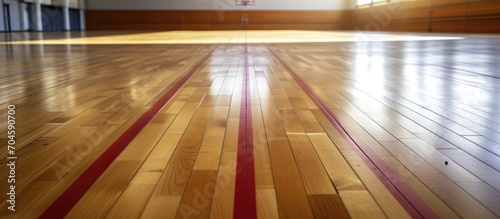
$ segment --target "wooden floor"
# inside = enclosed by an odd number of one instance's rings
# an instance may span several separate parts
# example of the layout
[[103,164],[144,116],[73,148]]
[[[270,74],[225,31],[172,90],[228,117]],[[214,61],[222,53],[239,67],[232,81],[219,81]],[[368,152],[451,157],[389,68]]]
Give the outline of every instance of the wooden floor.
[[[234,218],[500,218],[500,210],[500,37],[494,35],[482,36],[296,31],[220,31],[202,32],[163,32],[0,33],[0,141],[3,145],[0,154],[1,218]],[[8,154],[8,105],[15,105],[15,155]],[[15,186],[15,212],[9,210],[8,195],[11,185]],[[10,164],[12,156],[16,157],[15,184],[9,183]]]

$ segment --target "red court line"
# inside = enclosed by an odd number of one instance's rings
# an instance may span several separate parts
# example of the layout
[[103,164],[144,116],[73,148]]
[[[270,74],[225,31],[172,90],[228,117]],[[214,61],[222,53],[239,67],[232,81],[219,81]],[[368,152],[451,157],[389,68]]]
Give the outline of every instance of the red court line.
[[256,205],[255,182],[254,162],[253,141],[252,115],[251,106],[251,97],[249,77],[248,66],[248,53],[247,44],[245,44],[244,70],[244,74],[240,115],[238,143],[237,166],[235,189],[235,195],[234,212],[233,217],[237,219],[256,219]]
[[266,45],[266,46],[271,53],[289,73],[314,102],[330,122],[343,137],[378,178],[398,201],[402,205],[412,218],[440,218],[404,181],[401,177],[397,174],[365,143],[345,126],[334,111],[312,91],[312,89],[297,75],[270,47]]
[[97,180],[101,175],[137,135],[150,121],[168,102],[175,94],[187,81],[208,59],[218,46],[216,46],[194,66],[190,68],[188,72],[176,82],[174,86],[166,93],[131,126],[100,156],[94,161],[80,177],[76,179],[71,186],[66,189],[64,193],[43,212],[40,218],[54,219],[55,218],[62,218],[66,215]]

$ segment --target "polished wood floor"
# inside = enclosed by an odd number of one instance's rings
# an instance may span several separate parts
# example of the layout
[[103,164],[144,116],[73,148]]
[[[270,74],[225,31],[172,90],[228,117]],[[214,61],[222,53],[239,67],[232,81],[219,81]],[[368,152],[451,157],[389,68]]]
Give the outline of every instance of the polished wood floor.
[[9,210],[9,156],[6,145],[0,151],[1,218],[233,218],[500,218],[500,64],[500,37],[493,35],[429,35],[311,31],[179,31],[170,32],[0,33],[0,140],[4,146],[8,142],[7,109],[10,104],[16,106],[15,212]]

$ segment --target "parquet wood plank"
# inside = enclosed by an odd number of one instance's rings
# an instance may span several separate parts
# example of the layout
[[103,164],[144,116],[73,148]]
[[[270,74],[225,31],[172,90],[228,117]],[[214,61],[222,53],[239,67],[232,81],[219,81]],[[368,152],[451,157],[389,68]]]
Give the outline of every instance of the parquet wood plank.
[[426,161],[438,171],[446,176],[454,182],[478,182],[482,181],[470,172],[465,169],[449,159],[446,155],[431,147],[427,145],[419,139],[402,139],[401,142],[408,147],[400,147],[398,151],[400,153],[405,153],[409,154],[412,158],[418,159],[416,155],[420,156],[421,158]]
[[469,193],[474,194],[475,199],[476,199],[498,217],[500,214],[500,210],[497,208],[495,203],[499,203],[500,199],[500,194],[499,190],[494,188],[491,186],[487,184],[482,182],[476,183],[463,183],[462,182],[458,183],[458,185]]
[[337,103],[346,113],[371,135],[378,141],[394,141],[397,139],[381,126],[372,120],[365,114],[348,102],[346,101],[342,101],[344,102]]
[[203,98],[206,93],[206,89],[197,89],[190,97],[169,128],[166,132],[166,134],[183,134],[188,126],[190,122],[192,117],[195,113],[198,107],[199,103]]
[[306,102],[302,98],[298,97],[289,97],[289,100],[292,106],[295,110],[302,110],[309,109],[309,107]]
[[[486,119],[482,117],[478,116],[473,113],[464,113],[463,111],[452,108],[446,107],[442,104],[438,102],[430,101],[424,101],[416,97],[408,97],[407,100],[413,104],[426,109],[425,113],[426,117],[439,121],[442,117],[438,117],[439,114],[447,114],[446,119],[458,124],[467,124],[466,128],[470,130],[469,134],[473,134],[472,132],[480,134],[488,132],[498,133],[498,124],[491,123],[485,127],[484,123]],[[463,134],[465,133],[463,132],[454,131],[458,133]],[[451,128],[456,125],[448,126]],[[468,95],[466,92],[462,95]]]
[[339,195],[335,194],[330,194],[328,195],[308,195],[309,201],[311,205],[312,210],[314,214],[315,218],[351,218],[342,200]]
[[495,189],[500,191],[500,185],[496,181],[500,176],[500,172],[499,172],[486,164],[480,160],[474,157],[462,150],[458,149],[438,149],[438,151],[442,153],[452,160],[457,164],[466,169],[472,173],[476,176],[480,178],[486,183],[495,188]]
[[189,218],[193,217],[198,218],[209,218],[211,205],[216,187],[217,171],[213,170],[193,170],[191,173],[184,192],[182,196],[178,211],[175,218]]
[[267,139],[268,142],[273,141],[285,141],[287,140],[286,133],[282,120],[279,116],[279,112],[275,105],[262,105],[262,111],[266,133]]
[[308,136],[304,132],[299,134],[288,134],[288,137],[293,155],[295,159],[296,164],[300,173],[307,194],[311,197],[310,195],[316,195],[337,194],[335,187],[330,180],[326,171],[318,156],[316,151],[309,140]]
[[218,170],[219,162],[222,150],[223,144],[229,109],[228,107],[215,107],[212,117],[209,122],[205,136],[201,144],[200,149],[195,162],[193,169],[196,170]]
[[43,137],[62,137],[66,135],[70,132],[75,130],[78,126],[83,125],[88,121],[92,121],[97,118],[101,116],[100,114],[101,114],[99,110],[91,109],[84,111],[83,113],[78,116],[73,118],[57,127],[57,128],[43,135]]
[[340,134],[336,129],[324,115],[323,113],[317,110],[313,110],[312,112],[315,117],[317,120],[321,125],[325,132],[331,140],[331,141],[335,142],[335,146],[340,150],[349,150],[353,149],[351,147],[344,137],[340,135]]
[[[244,73],[249,72],[249,98],[251,102],[257,213],[258,218],[406,218],[416,214],[407,212],[415,200],[424,212],[443,218],[499,218],[500,131],[497,62],[499,38],[493,35],[486,37],[470,35],[436,34],[311,31],[240,31],[97,32],[65,33],[9,33],[0,37],[0,109],[0,118],[5,118],[7,105],[16,104],[16,154],[18,158],[16,169],[16,212],[8,212],[6,199],[0,199],[0,215],[4,218],[37,218],[119,137],[211,49],[216,41],[222,43],[193,76],[177,93],[94,184],[66,217],[131,218],[171,218],[176,217],[234,218],[236,163],[241,109]],[[422,17],[422,3],[417,1],[403,6],[403,13],[391,15],[395,21],[382,29],[425,30],[423,22],[404,24],[405,16]],[[337,130],[290,73],[291,68],[337,119],[344,130]],[[356,9],[351,26],[363,27],[371,19],[370,10],[383,8],[376,4],[372,7]],[[452,17],[430,22],[433,30],[458,30]],[[463,7],[465,1],[456,4],[451,0],[441,0],[435,4],[450,16],[453,8]],[[187,20],[205,22],[201,25],[156,25],[171,28],[212,28],[200,17]],[[7,188],[8,167],[2,158],[0,169],[0,188]],[[478,30],[487,26],[483,15],[476,13],[476,17],[465,24],[479,24]],[[385,167],[389,177],[384,180],[369,162]],[[0,141],[7,141],[6,120],[0,122]],[[119,28],[153,28],[143,24],[122,24]],[[132,10],[129,15],[145,22],[150,18]],[[251,12],[249,21],[262,20],[261,12]],[[239,13],[230,12],[229,21],[240,21]],[[345,138],[361,143],[362,153]],[[391,184],[412,192],[393,192]],[[474,1],[466,4],[491,6],[493,0],[480,4]],[[147,12],[158,19],[165,16],[158,12]],[[326,28],[326,25],[310,24],[307,28]],[[239,26],[219,23],[216,27],[227,28]],[[22,42],[9,41],[8,36],[18,37]],[[313,21],[316,15],[312,12],[305,20]],[[266,24],[262,28],[285,27]],[[216,19],[217,15],[208,13],[209,19]],[[0,157],[6,157],[7,151],[0,151]],[[307,26],[287,24],[291,28]],[[282,12],[277,18],[287,20]],[[254,23],[246,28],[258,28]],[[399,194],[411,196],[395,198]]]
[[[435,193],[442,199],[449,204],[452,209],[461,215],[480,215],[486,218],[494,218],[495,216],[469,194],[453,182],[438,171],[431,167],[428,163],[418,156],[412,156],[410,153],[392,149],[390,151],[396,151],[400,154],[395,155],[397,159],[408,161],[404,164],[409,167],[409,170],[428,186]],[[397,142],[385,142],[384,146],[392,148],[396,147],[401,148],[401,143]],[[473,179],[465,182],[477,182],[477,179]],[[446,187],[442,187],[443,183],[447,185]],[[474,209],[473,211],[469,211],[470,209]]]
[[141,216],[141,218],[159,218],[163,217],[172,218],[174,217],[178,209],[181,198],[181,196],[168,196],[170,195],[162,196],[155,196],[153,195],[149,201]]
[[139,172],[163,172],[172,155],[178,144],[182,136],[180,135],[163,135],[159,140],[156,146],[148,156],[140,167]]
[[[252,107],[252,119],[253,133],[254,141],[253,139],[254,153],[255,175],[255,186],[257,190],[262,189],[264,194],[262,198],[266,199],[273,198],[266,194],[272,190],[274,191],[274,185],[271,167],[269,155],[268,143],[267,141],[261,107]],[[259,211],[259,207],[257,210]],[[275,211],[271,211],[270,213]]]
[[[386,156],[391,156],[390,152],[386,149],[371,135],[367,132],[346,112],[341,109],[333,109],[336,114],[343,123],[344,124],[343,128],[345,129],[350,133],[356,138],[362,141],[370,147],[377,155],[381,157]],[[393,139],[393,137],[388,137],[389,139]]]
[[[167,166],[155,192],[155,195],[168,196],[177,196],[182,195],[183,192],[190,173],[194,165],[197,154],[203,138],[205,128],[207,124],[213,109],[211,108],[199,108],[196,112],[188,126],[185,133],[181,139],[177,148],[172,156],[170,161]],[[169,134],[167,130],[166,134]]]
[[[497,170],[500,170],[500,160],[497,159],[497,156],[481,147],[467,140],[463,137],[449,130],[445,129],[439,124],[416,113],[408,109],[402,109],[399,110],[402,114],[416,121],[420,121],[427,124],[431,124],[433,126],[427,126],[430,130],[440,137],[444,139],[452,144],[476,157],[481,157],[481,160]],[[385,103],[392,107],[397,107],[399,104],[393,101],[388,101]]]
[[362,160],[358,156],[355,151],[349,150],[342,150],[342,154],[349,163],[366,187],[369,192],[380,207],[383,211],[386,216],[390,218],[411,218],[408,214],[400,204],[390,193],[387,189],[377,178],[377,177]]
[[313,113],[309,110],[296,110],[297,116],[301,123],[303,128],[306,133],[324,133],[324,130],[316,119]]
[[210,213],[210,219],[223,218],[232,218],[234,211],[235,182],[236,170],[236,161],[237,153],[235,148],[226,148],[226,144],[225,145],[221,157],[220,165],[217,177],[217,182],[214,195],[214,199],[212,205]]
[[330,140],[326,134],[308,134],[309,138],[324,166],[331,180],[335,186],[338,191],[351,190],[365,190],[365,187],[353,170],[345,160],[343,156],[337,148],[335,144]]
[[438,114],[432,111],[412,102],[407,100],[403,100],[394,96],[390,94],[390,96],[384,98],[389,102],[393,101],[397,98],[397,103],[409,108],[416,112],[420,115],[432,121],[441,121],[446,124],[446,128],[460,135],[477,135],[477,133],[472,130],[468,127],[465,127],[461,124],[457,123],[457,122],[449,119],[453,117],[448,118]]
[[305,133],[305,132],[299,119],[295,111],[296,110],[280,110],[280,118],[282,119],[285,130],[287,134],[290,133]]
[[243,80],[242,75],[242,73],[241,73],[237,75],[235,80],[236,82],[233,89],[233,95],[231,96],[230,107],[230,112],[229,117],[232,118],[239,118],[240,112],[241,100],[242,102],[241,95],[241,86],[239,86],[237,82],[239,82]]
[[[488,134],[484,134],[486,135],[476,136],[464,136],[466,139],[476,144],[481,146],[487,150],[500,157],[500,143],[498,143],[493,140],[488,139]],[[496,133],[491,135],[495,135],[496,137]],[[494,139],[495,139],[495,137],[491,137]],[[497,138],[500,139],[500,137]]]
[[[45,138],[41,137],[34,140],[32,141],[23,148],[25,149],[17,151],[16,153],[18,157],[23,157],[23,160],[27,160],[26,161],[30,159],[41,151],[45,149],[46,147],[50,147],[55,142],[59,139],[57,138]],[[4,171],[4,168],[0,169]]]
[[[64,152],[68,149],[68,145],[72,145],[75,142],[80,142],[83,138],[79,132],[75,132],[58,139],[50,148],[45,148],[40,152],[38,156],[26,156],[27,161],[16,165],[16,169],[20,171],[16,178],[20,181],[16,184],[20,189],[25,185],[34,183],[30,180],[24,180],[27,179],[35,179],[39,175],[42,170],[52,170],[53,165],[57,164],[59,160],[63,160],[64,162],[69,161],[74,162],[74,161],[63,156]],[[0,184],[8,182],[6,179],[7,175],[1,177],[6,180],[3,180]],[[50,171],[54,174],[58,171]],[[74,153],[73,150],[69,152]]]
[[164,132],[171,124],[174,119],[174,115],[164,114],[158,114],[148,125],[148,126],[144,128],[124,150],[116,160],[144,160],[149,155],[156,145],[157,143],[164,134]]
[[[20,135],[21,137],[16,140],[16,149],[18,153],[21,153],[22,149],[48,132],[49,132],[58,127],[61,124],[51,123],[47,123],[24,135]],[[3,150],[5,151],[0,152],[0,156],[2,159],[8,155],[8,150]]]
[[128,216],[131,217],[140,217],[147,205],[156,186],[157,185],[162,173],[182,136],[180,135],[164,135],[158,142],[156,146],[141,166],[130,183],[117,200],[109,212],[106,217],[111,218]]
[[454,149],[458,148],[456,146],[437,135],[430,132],[425,132],[427,133],[422,133],[414,134],[421,140],[427,144],[437,149],[437,150],[444,149]]
[[459,218],[456,212],[451,208],[437,195],[423,182],[417,177],[406,167],[401,164],[400,161],[395,158],[391,157],[384,157],[384,162],[391,166],[394,166],[395,171],[407,184],[413,190],[419,194],[426,203],[435,211],[438,216],[448,218]]
[[116,202],[106,215],[106,218],[119,218],[128,217],[139,218],[141,215],[158,181],[161,176],[161,172],[143,172],[135,175],[131,182],[127,186]]
[[[136,160],[126,161],[123,160],[115,162],[115,165],[111,165],[106,171],[112,173],[106,177],[100,178],[101,182],[104,181],[107,183],[96,183],[75,206],[68,214],[67,217],[102,217],[110,208],[109,203],[114,203],[114,202],[122,192],[122,188],[126,186],[135,173],[135,171],[129,171],[136,169],[138,165],[140,165],[141,161],[134,161]],[[100,200],[99,204],[95,203],[96,198]]]
[[301,177],[288,142],[269,142],[269,150],[276,192],[276,196],[278,203],[278,209],[280,217],[287,218],[314,218],[311,208],[303,208],[300,206],[309,206],[309,202],[307,196]]
[[409,138],[416,138],[416,136],[412,133],[407,130],[406,129],[396,122],[391,120],[386,117],[384,117],[380,116],[380,113],[365,113],[368,117],[374,121],[379,125],[382,127],[396,138],[400,139]]
[[[92,194],[98,190],[99,186],[107,182],[106,178],[113,179],[117,177],[116,174],[119,174],[123,181],[123,186],[115,187],[117,198],[108,197],[109,202],[102,200],[98,205],[100,210],[93,211],[89,217],[97,217],[102,216],[108,212],[124,191],[124,187],[131,181],[143,162],[153,149],[164,133],[158,130],[166,130],[167,128],[172,122],[174,118],[172,115],[164,114],[160,114],[153,118],[149,125],[142,130],[138,135],[116,159],[112,165],[108,168],[107,173],[104,173],[99,180],[94,183],[93,187],[89,189],[89,190],[72,209],[68,215],[77,214],[75,215],[84,214],[89,214],[86,209],[91,209],[96,208],[96,204],[94,200],[86,194]],[[118,165],[120,162],[124,162],[128,164],[127,169],[127,173],[119,172],[120,173],[112,172],[114,165]],[[123,188],[121,190],[117,188]]]
[[387,218],[386,216],[379,206],[375,201],[369,192],[365,190],[346,190],[344,191],[339,191],[339,194],[347,209],[351,218],[355,219],[360,218],[360,219],[365,218]]
[[[38,217],[58,196],[70,184],[83,172],[92,160],[94,158],[105,149],[101,145],[109,145],[117,138],[116,133],[113,135],[109,135],[110,133],[115,131],[116,127],[99,127],[98,131],[86,131],[91,134],[89,139],[93,139],[92,144],[88,142],[79,142],[71,148],[67,149],[67,153],[59,160],[55,160],[49,168],[40,172],[35,178],[34,184],[28,184],[25,189],[30,195],[30,199],[25,201],[27,206],[32,206],[22,214],[28,217]],[[86,160],[79,156],[89,153],[92,148],[89,148],[90,146],[95,147],[94,153],[89,154],[90,159]],[[33,199],[32,196],[42,196],[38,199]],[[55,141],[53,149],[60,142]],[[107,135],[109,136],[106,140],[101,137]],[[116,132],[121,134],[124,130],[120,130]],[[47,183],[49,179],[54,183]],[[80,160],[81,162],[76,162]]]
[[274,189],[256,189],[257,211],[257,217],[260,218],[278,218],[279,216],[277,202],[276,197],[276,193]]
[[[15,117],[17,121],[16,124],[16,132],[18,136],[25,136],[29,133],[33,131],[43,125],[47,123],[58,123],[56,122],[52,122],[56,119],[62,116],[62,113],[58,112],[47,112],[45,111],[41,112],[38,110],[22,110],[23,113],[18,113]],[[7,137],[7,120],[2,121],[1,127],[0,136],[1,138]],[[2,118],[7,118],[7,115],[3,115]],[[25,113],[30,116],[22,115]]]
[[[179,142],[176,149],[171,156],[169,161],[155,189],[151,198],[147,204],[143,215],[151,216],[160,215],[175,216],[181,200],[183,192],[195,162],[196,156],[198,151],[204,134],[204,130],[200,132],[199,128],[206,127],[207,124],[213,109],[211,108],[199,108],[196,112]],[[158,208],[159,205],[168,202],[171,206],[164,208]]]

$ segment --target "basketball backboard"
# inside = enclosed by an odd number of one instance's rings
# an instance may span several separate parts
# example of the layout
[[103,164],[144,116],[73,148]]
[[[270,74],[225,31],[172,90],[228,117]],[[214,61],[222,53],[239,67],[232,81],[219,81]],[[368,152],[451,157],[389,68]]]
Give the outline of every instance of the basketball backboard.
[[237,6],[251,6],[255,4],[255,0],[235,0]]

